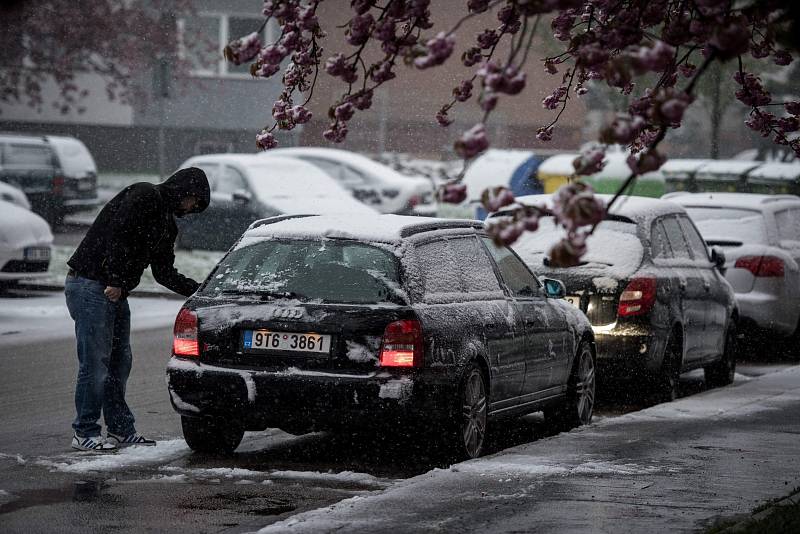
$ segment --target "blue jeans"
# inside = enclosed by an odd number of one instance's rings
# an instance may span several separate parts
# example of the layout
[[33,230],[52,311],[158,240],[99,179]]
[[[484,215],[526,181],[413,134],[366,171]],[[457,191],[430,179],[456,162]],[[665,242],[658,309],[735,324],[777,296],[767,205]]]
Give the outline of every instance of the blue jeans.
[[79,365],[75,395],[75,403],[77,414],[72,426],[78,437],[93,437],[101,435],[101,427],[98,423],[102,410],[108,432],[124,436],[135,433],[134,417],[125,400],[126,385],[132,365],[132,354],[130,346],[130,311],[127,299],[112,302],[104,294],[105,285],[99,282],[80,277],[67,276],[65,283],[65,293],[68,310],[75,324]]

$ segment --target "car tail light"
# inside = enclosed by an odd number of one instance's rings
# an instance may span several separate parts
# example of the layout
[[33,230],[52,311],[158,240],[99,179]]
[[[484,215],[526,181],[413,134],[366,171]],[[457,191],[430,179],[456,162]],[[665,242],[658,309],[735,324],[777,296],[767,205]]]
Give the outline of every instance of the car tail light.
[[199,357],[198,328],[198,322],[197,315],[192,311],[186,308],[182,308],[177,316],[174,327],[173,350],[173,355],[183,357]]
[[62,194],[64,188],[65,182],[65,178],[60,175],[55,175],[52,180],[52,192],[55,194]]
[[632,279],[622,293],[620,297],[618,309],[618,316],[623,317],[641,315],[649,312],[656,300],[656,279],[653,277],[641,277]]
[[385,329],[382,341],[380,356],[380,365],[388,367],[417,367],[422,364],[423,350],[423,336],[420,322],[416,320],[401,320],[390,323]]
[[414,207],[420,204],[421,200],[420,196],[416,195],[412,195],[409,199],[408,203],[410,207]]
[[774,256],[744,256],[737,259],[734,266],[738,268],[747,270],[757,277],[783,277],[785,273],[783,260]]

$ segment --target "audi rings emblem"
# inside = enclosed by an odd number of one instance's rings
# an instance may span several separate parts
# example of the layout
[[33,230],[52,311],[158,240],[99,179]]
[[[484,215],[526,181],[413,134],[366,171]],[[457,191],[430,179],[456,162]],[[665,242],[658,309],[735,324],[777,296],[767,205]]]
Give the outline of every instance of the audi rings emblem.
[[304,313],[304,309],[300,308],[276,308],[273,312],[273,318],[286,319],[298,319],[302,317]]

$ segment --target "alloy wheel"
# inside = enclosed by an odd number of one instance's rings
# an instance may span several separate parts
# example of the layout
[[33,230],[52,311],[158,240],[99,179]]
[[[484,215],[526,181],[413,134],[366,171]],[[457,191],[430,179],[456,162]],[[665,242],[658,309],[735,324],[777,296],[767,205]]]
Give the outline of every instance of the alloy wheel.
[[576,388],[576,404],[578,419],[581,425],[587,424],[591,421],[595,399],[595,365],[590,351],[588,348],[582,351],[578,369]]
[[463,418],[462,423],[462,434],[464,450],[470,458],[476,458],[481,454],[486,436],[487,410],[487,401],[486,389],[483,377],[479,369],[475,368],[471,371],[466,380],[463,394],[462,411]]

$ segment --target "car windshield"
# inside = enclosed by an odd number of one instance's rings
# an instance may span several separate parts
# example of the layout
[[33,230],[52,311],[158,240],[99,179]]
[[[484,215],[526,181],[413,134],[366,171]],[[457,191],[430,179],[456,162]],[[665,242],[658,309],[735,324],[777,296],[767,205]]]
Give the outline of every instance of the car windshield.
[[402,303],[404,299],[400,285],[399,264],[397,258],[389,251],[370,245],[347,240],[286,240],[249,238],[253,243],[244,242],[222,260],[201,291],[200,295],[213,297],[223,294],[257,295],[263,298],[293,298],[338,303]]
[[733,243],[737,244],[746,243],[763,243],[767,241],[767,236],[763,216],[759,211],[737,208],[701,206],[703,207],[686,207],[686,211],[694,222],[706,242],[712,245],[717,244]]

